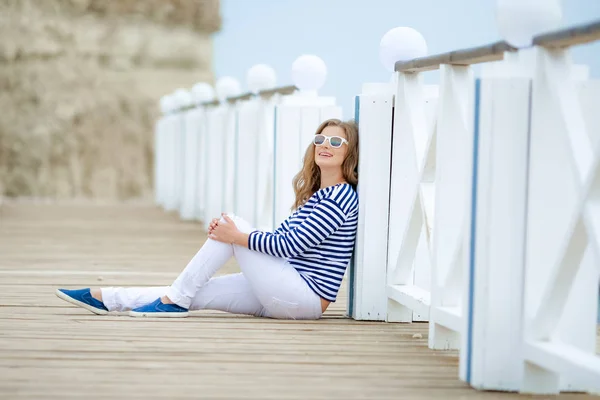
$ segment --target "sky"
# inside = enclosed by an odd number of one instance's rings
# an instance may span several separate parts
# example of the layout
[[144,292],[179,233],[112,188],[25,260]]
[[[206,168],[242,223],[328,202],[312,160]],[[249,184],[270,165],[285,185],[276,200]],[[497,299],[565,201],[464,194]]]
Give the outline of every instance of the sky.
[[[322,58],[327,65],[328,73],[326,83],[319,92],[322,96],[335,96],[343,109],[344,119],[353,117],[354,96],[360,93],[363,82],[388,82],[391,74],[381,65],[379,58],[379,41],[389,29],[399,26],[408,26],[417,30],[426,38],[429,55],[487,44],[501,39],[495,24],[495,0],[243,0],[221,0],[222,30],[214,36],[214,68],[216,77],[233,76],[239,80],[243,91],[247,91],[246,74],[249,68],[258,63],[268,64],[276,70],[278,86],[291,84],[291,64],[301,54],[314,54]],[[562,26],[570,26],[600,19],[600,0],[562,0],[563,19]],[[589,64],[591,77],[600,78],[600,42],[573,48],[574,62]],[[438,83],[439,72],[426,72],[425,83]]]

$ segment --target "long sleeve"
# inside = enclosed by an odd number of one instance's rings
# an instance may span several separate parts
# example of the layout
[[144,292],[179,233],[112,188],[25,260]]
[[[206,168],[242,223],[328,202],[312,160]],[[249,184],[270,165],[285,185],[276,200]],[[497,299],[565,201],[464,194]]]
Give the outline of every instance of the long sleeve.
[[311,211],[309,215],[299,224],[285,231],[279,229],[274,233],[255,231],[250,234],[248,243],[249,249],[282,258],[289,258],[297,256],[318,245],[342,226],[348,217],[346,211],[352,192],[342,187],[333,191],[330,197],[323,198]]
[[273,232],[277,234],[281,234],[285,233],[289,231],[289,221],[291,217],[289,217],[281,223],[279,227]]

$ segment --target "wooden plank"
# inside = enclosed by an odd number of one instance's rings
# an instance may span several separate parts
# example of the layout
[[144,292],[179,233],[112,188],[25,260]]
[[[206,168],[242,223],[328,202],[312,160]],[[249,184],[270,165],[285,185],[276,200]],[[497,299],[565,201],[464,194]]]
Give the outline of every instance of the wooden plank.
[[534,37],[533,42],[534,45],[542,46],[548,48],[561,48],[578,45],[600,40],[600,20],[597,20],[590,23],[574,27],[559,30]]
[[255,96],[254,95],[254,94],[250,92],[245,92],[247,93],[240,94],[240,95],[227,98],[226,101],[231,104],[235,103],[239,101],[248,100]]
[[453,51],[436,55],[429,56],[407,61],[398,61],[395,65],[395,71],[406,72],[421,72],[431,70],[439,69],[440,65],[444,64],[459,65],[469,65],[486,62],[502,60],[505,52],[513,52],[518,50],[504,41],[500,41],[491,44],[477,47]]
[[[180,222],[175,214],[166,214],[152,206],[10,203],[0,207],[0,398],[39,399],[85,398],[90,399],[111,397],[132,399],[215,398],[280,399],[424,398],[507,399],[517,395],[478,392],[459,382],[457,352],[431,352],[427,347],[428,327],[426,323],[401,324],[355,321],[344,317],[347,287],[345,280],[338,299],[319,321],[285,321],[230,314],[216,311],[193,311],[191,317],[179,320],[135,319],[125,316],[97,316],[60,300],[53,293],[56,287],[81,287],[85,285],[166,285],[173,279],[207,237],[199,224]],[[232,259],[220,273],[238,272],[239,268]]]
[[264,98],[269,98],[276,94],[287,95],[294,93],[297,89],[294,85],[287,85],[289,86],[284,86],[272,89],[264,90],[259,92],[259,95]]

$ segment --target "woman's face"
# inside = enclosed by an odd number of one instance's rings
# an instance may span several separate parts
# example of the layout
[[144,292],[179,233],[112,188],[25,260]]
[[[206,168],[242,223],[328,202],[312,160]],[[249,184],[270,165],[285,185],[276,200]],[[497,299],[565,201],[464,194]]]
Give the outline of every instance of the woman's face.
[[338,137],[343,139],[340,147],[333,147],[330,141],[326,137],[322,144],[315,145],[314,153],[315,163],[322,169],[324,168],[329,169],[337,167],[340,168],[346,156],[348,149],[348,145],[343,141],[347,139],[346,134],[344,129],[338,126],[326,126],[321,133],[322,136],[330,137],[334,144],[340,140],[332,137]]

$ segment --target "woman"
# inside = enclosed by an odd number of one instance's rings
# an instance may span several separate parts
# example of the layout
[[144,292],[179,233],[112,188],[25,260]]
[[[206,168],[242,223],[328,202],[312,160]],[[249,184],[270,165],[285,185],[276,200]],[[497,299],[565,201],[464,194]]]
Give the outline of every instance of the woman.
[[[189,310],[211,309],[234,313],[285,319],[318,319],[336,298],[344,273],[352,255],[358,220],[358,198],[356,193],[358,154],[358,132],[355,123],[333,119],[323,122],[317,129],[313,142],[306,151],[302,170],[295,176],[293,183],[296,196],[293,214],[272,233],[254,230],[242,219],[224,214],[210,223],[208,239],[171,286],[144,288],[113,288],[69,290],[57,289],[58,297],[98,314],[105,314],[112,311],[129,311],[130,316],[167,317],[186,317]],[[226,263],[232,255],[236,258],[242,273],[212,278],[216,271]]]

